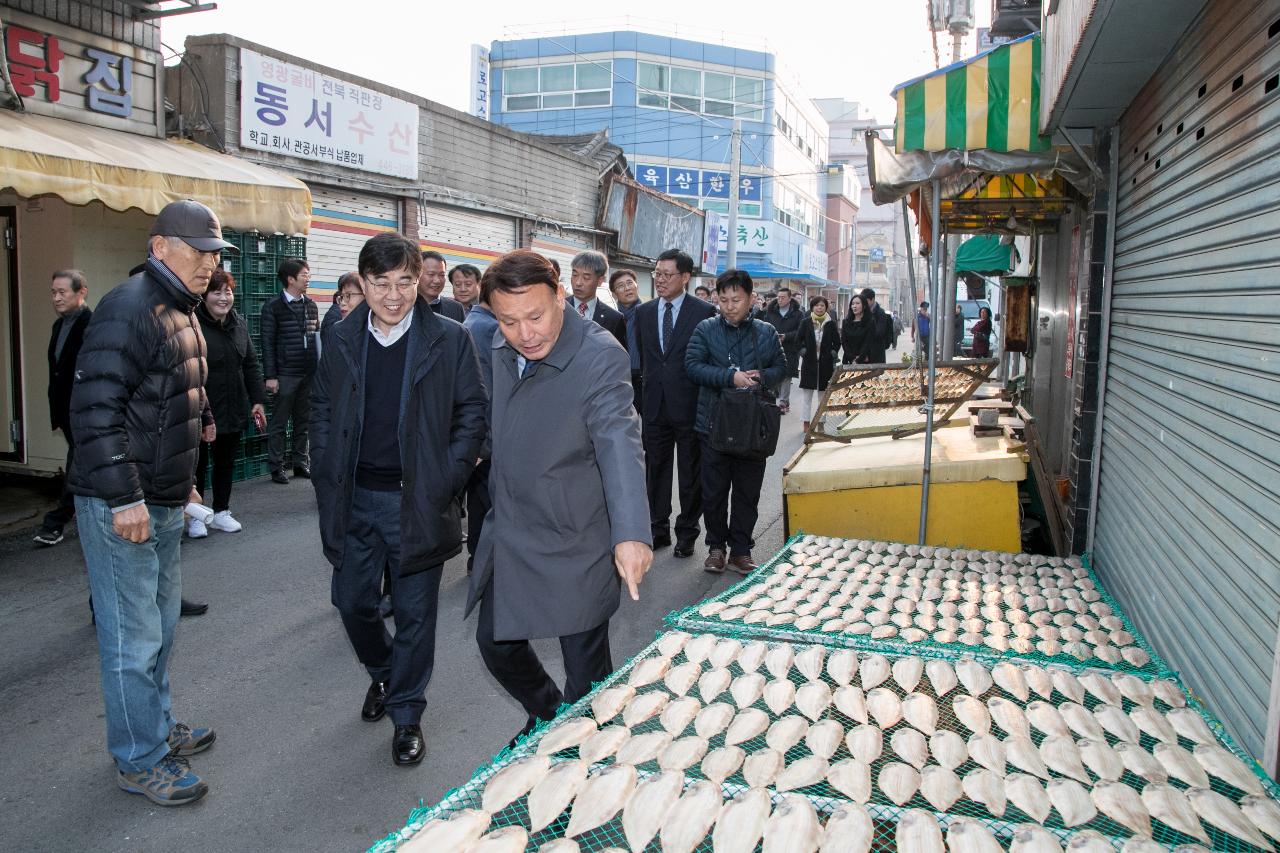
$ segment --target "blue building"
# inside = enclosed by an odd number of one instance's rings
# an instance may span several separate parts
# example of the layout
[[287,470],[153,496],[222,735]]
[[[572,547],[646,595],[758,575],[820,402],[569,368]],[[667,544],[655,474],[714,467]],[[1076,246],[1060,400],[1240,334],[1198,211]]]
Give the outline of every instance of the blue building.
[[[819,179],[827,162],[827,122],[815,105],[779,74],[773,54],[630,31],[493,41],[490,54],[490,119],[514,129],[534,134],[571,135],[608,130],[609,139],[624,150],[637,181],[703,209],[728,214],[731,127],[735,118],[742,121],[741,182],[737,235],[738,266],[747,268],[767,286],[784,282],[821,287],[827,285],[825,204]],[[719,269],[723,270],[729,235],[723,229]]]

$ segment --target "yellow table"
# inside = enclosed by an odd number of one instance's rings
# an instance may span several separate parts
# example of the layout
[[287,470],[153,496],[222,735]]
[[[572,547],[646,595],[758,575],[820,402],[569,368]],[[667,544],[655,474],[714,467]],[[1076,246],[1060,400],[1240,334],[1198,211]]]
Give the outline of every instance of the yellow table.
[[[883,437],[857,439],[849,443],[822,442],[802,448],[789,463],[782,477],[788,536],[794,531],[849,538],[910,542],[917,541],[925,438],[923,434],[900,440]],[[929,515],[926,544],[1012,552],[1021,551],[1020,518],[1017,483],[1026,478],[1027,458],[1010,450],[1005,437],[975,438],[967,426],[936,430],[933,441]]]

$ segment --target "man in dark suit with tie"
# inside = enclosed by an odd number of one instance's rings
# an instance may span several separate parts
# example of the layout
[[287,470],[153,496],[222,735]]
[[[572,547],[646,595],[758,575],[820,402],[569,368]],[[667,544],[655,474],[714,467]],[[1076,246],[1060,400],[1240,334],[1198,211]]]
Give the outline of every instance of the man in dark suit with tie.
[[[77,357],[92,313],[85,303],[88,291],[84,275],[78,270],[61,270],[52,275],[51,291],[53,305],[58,318],[53,325],[48,353],[49,378],[48,393],[52,429],[62,431],[68,445],[65,473],[69,477],[74,453],[69,411]],[[64,538],[63,529],[75,514],[73,495],[64,488],[58,506],[45,515],[40,532],[33,538],[36,543],[49,546],[58,544]]]
[[465,322],[466,311],[460,303],[449,297],[441,296],[446,279],[447,263],[441,254],[433,250],[424,250],[422,254],[422,269],[419,281],[419,293],[427,302],[432,311],[440,316],[446,317],[459,323]]
[[715,315],[712,305],[685,292],[693,271],[693,258],[674,248],[660,254],[655,272],[655,288],[659,296],[636,309],[635,341],[640,350],[643,385],[643,429],[646,457],[646,475],[654,548],[671,544],[670,524],[673,466],[678,456],[680,511],[675,523],[675,557],[691,557],[700,531],[699,520],[701,515],[700,444],[695,429],[698,389],[688,377],[684,367],[685,351],[693,331],[700,322]]
[[581,317],[590,319],[611,333],[623,348],[627,350],[627,334],[625,318],[620,312],[598,300],[598,290],[604,284],[608,269],[607,257],[596,251],[584,251],[575,256],[571,264],[571,287],[573,295],[569,302],[571,306]]

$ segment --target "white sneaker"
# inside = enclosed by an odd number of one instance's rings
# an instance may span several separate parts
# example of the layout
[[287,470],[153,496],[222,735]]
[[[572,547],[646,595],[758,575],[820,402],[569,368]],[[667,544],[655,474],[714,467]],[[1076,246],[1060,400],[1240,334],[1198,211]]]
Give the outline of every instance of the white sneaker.
[[187,523],[187,536],[192,539],[203,538],[207,537],[208,531],[205,523],[195,518],[188,518]]
[[207,524],[209,528],[220,531],[231,533],[242,531],[242,526],[231,514],[229,510],[224,510],[214,514]]

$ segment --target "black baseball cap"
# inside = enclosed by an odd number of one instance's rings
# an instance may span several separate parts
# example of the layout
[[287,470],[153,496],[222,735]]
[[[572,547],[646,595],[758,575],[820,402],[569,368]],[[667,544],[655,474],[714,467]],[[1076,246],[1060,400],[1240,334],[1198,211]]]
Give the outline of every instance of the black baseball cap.
[[188,199],[172,202],[165,206],[156,218],[151,230],[151,236],[178,237],[199,252],[224,251],[239,255],[240,251],[235,245],[224,240],[218,219],[212,210],[197,201]]
[[924,308],[930,307],[929,306],[929,302],[925,301],[922,301],[919,307]]

